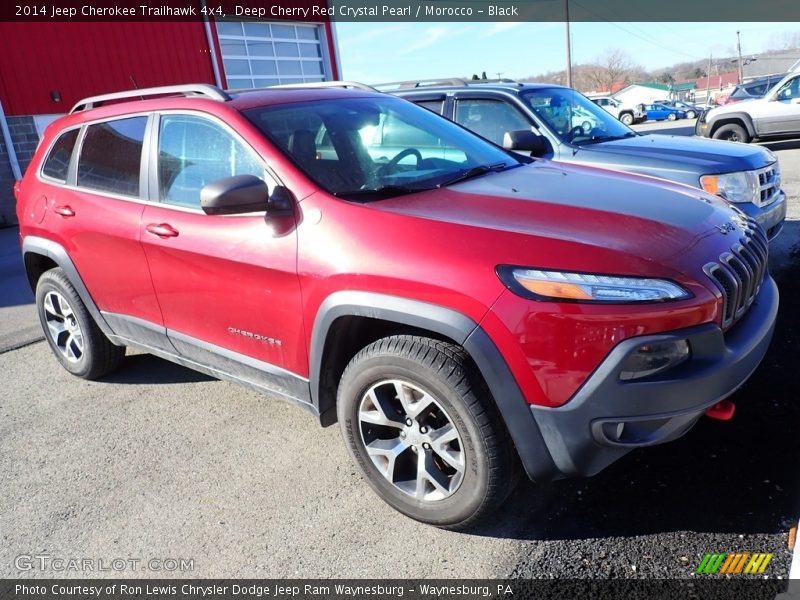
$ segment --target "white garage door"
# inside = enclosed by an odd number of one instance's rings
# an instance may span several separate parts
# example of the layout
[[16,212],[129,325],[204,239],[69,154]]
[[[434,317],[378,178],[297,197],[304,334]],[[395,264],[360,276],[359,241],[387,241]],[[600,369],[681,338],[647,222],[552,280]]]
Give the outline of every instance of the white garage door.
[[257,88],[280,84],[323,81],[331,78],[327,48],[324,41],[324,32],[321,25],[280,23],[220,21],[216,24],[228,88]]

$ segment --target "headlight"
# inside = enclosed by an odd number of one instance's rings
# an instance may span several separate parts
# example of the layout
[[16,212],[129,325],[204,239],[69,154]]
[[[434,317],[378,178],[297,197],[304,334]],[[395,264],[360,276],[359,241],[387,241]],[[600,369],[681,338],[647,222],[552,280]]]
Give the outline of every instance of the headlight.
[[582,302],[610,303],[652,302],[683,299],[691,297],[690,292],[669,280],[541,270],[506,266],[499,266],[497,270],[498,275],[508,288],[520,296],[537,300],[548,300]]
[[730,202],[735,203],[757,202],[760,197],[760,191],[758,177],[754,171],[747,171],[716,175],[705,175],[700,178],[700,183],[703,190],[710,193],[721,196]]

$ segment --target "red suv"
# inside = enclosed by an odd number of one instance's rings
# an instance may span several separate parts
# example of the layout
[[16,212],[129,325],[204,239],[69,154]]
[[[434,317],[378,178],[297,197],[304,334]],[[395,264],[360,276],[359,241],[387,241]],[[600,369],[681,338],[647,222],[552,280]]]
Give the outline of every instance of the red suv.
[[[233,380],[299,404],[329,426],[338,420],[346,445],[370,485],[391,506],[415,519],[453,529],[467,526],[502,502],[512,490],[520,465],[534,481],[595,474],[632,449],[674,440],[747,379],[766,353],[775,322],[779,295],[767,269],[767,241],[759,226],[711,194],[662,180],[522,157],[506,151],[423,108],[389,95],[349,89],[279,89],[229,94],[209,85],[157,88],[86,99],[49,127],[16,193],[24,260],[46,337],[61,365],[77,376],[97,379],[118,366],[128,345],[220,378]],[[514,132],[508,147],[525,146],[524,132]]]

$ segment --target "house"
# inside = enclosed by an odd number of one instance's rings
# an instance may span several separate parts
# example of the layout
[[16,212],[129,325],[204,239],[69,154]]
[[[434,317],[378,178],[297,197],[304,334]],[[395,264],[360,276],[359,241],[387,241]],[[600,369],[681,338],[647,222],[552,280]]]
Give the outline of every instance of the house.
[[277,84],[309,82],[338,79],[340,72],[334,24],[330,22],[301,22],[273,19],[268,21],[198,20],[189,22],[160,20],[120,22],[77,21],[0,23],[0,226],[16,223],[12,186],[25,170],[47,125],[61,114],[67,113],[78,100],[93,95],[139,88],[186,83],[208,83],[229,89],[264,87]]

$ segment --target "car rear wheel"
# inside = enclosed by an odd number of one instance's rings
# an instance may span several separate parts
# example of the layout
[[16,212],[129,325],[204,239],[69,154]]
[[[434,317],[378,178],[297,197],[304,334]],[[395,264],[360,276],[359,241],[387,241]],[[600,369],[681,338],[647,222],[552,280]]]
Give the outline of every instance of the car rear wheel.
[[450,529],[466,528],[499,506],[515,487],[519,470],[513,446],[488,390],[477,369],[462,348],[449,343],[416,336],[391,336],[377,341],[363,349],[353,358],[343,374],[339,388],[337,410],[341,430],[349,452],[372,489],[396,510],[419,521]]
[[39,317],[47,341],[56,357],[65,369],[74,375],[87,379],[99,378],[117,368],[125,354],[125,348],[113,345],[105,336],[94,321],[74,288],[59,267],[45,272],[38,281],[36,291],[36,304]]
[[619,118],[622,123],[628,126],[632,125],[634,121],[634,116],[630,113],[623,113]]
[[736,142],[748,143],[750,138],[746,130],[740,125],[733,123],[729,123],[720,127],[712,134],[712,138],[717,139]]

